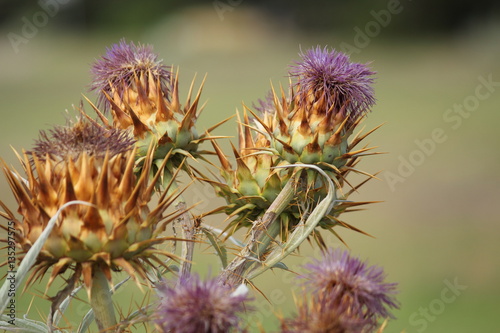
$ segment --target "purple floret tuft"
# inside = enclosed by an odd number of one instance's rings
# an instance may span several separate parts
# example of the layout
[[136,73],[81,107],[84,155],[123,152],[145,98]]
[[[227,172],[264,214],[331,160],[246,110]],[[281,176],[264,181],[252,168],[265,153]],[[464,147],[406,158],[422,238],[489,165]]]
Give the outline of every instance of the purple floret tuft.
[[252,105],[252,106],[260,115],[264,115],[267,113],[273,112],[275,108],[275,104],[273,91],[271,89],[266,95],[264,99],[258,99],[256,103],[255,101]]
[[193,276],[188,279],[182,280],[179,285],[172,286],[165,284],[159,287],[160,294],[162,298],[160,305],[157,311],[157,324],[166,332],[201,333],[205,332],[216,333],[229,332],[240,328],[240,316],[247,308],[244,303],[248,298],[247,294],[233,294],[231,289],[218,283],[216,279],[203,281],[197,276]]
[[[117,44],[115,44],[108,48],[106,54],[94,63],[91,69],[91,73],[93,77],[93,81],[90,87],[91,91],[99,93],[98,104],[107,110],[111,106],[103,92],[111,96],[114,88],[121,98],[126,90],[131,87],[135,86],[135,77],[140,78],[141,73],[147,77],[152,76],[153,82],[160,82],[163,95],[167,97],[170,90],[170,83],[171,73],[153,51],[152,46],[139,44],[136,46],[133,42],[127,43],[124,38]],[[148,92],[150,87],[144,87]],[[149,80],[144,80],[147,84]]]
[[376,325],[378,318],[393,317],[387,308],[399,308],[398,302],[393,298],[396,291],[397,283],[384,283],[385,274],[382,268],[375,266],[369,266],[357,258],[351,257],[347,251],[328,249],[320,260],[316,260],[304,267],[309,271],[305,275],[304,287],[315,296],[323,297],[330,300],[337,313],[349,313],[354,318],[363,318],[368,320],[372,325]]
[[301,103],[311,103],[311,98],[315,101],[322,99],[326,104],[326,108],[325,112],[332,108],[337,112],[343,112],[355,119],[367,112],[375,102],[374,93],[372,85],[374,81],[373,75],[376,73],[371,71],[366,64],[355,63],[351,62],[348,55],[334,50],[330,51],[326,48],[322,49],[318,46],[316,49],[312,48],[300,54],[303,60],[290,67],[290,75],[297,78],[297,96]]

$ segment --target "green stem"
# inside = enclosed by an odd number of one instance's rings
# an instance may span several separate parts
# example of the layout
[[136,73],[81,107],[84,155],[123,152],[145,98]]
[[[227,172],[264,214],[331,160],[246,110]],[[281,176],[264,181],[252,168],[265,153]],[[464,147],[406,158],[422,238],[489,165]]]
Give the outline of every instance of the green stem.
[[181,243],[182,248],[181,255],[182,261],[179,276],[179,281],[189,276],[191,272],[193,255],[194,255],[194,243],[193,241],[195,237],[196,229],[193,221],[187,209],[186,201],[182,195],[177,195],[180,190],[173,176],[173,167],[169,162],[164,170],[163,183],[162,185],[164,189],[168,188],[167,196],[173,195],[178,197],[175,200],[175,208],[179,211],[185,211],[179,218],[179,221],[181,225],[182,237],[183,239],[188,240]]
[[179,277],[179,282],[184,278],[188,277],[191,273],[193,254],[194,256],[194,247],[195,243],[193,241],[195,237],[195,229],[194,222],[189,214],[186,210],[186,203],[183,201],[179,201],[176,206],[176,209],[185,211],[180,218],[183,236],[186,241],[182,242],[182,246],[181,257],[183,260],[181,266]]
[[105,331],[117,325],[111,294],[108,282],[103,272],[99,269],[95,269],[93,273],[91,293],[90,296],[90,303],[94,313],[96,322],[100,331]]
[[320,168],[314,165],[302,164],[299,166],[314,169],[322,175],[326,179],[325,183],[328,184],[328,191],[326,196],[314,209],[305,221],[298,224],[283,246],[277,247],[267,256],[265,261],[261,265],[250,271],[246,277],[250,280],[261,274],[281,261],[299,247],[315,229],[318,224],[332,209],[336,201],[336,188],[334,184],[327,174]]
[[277,221],[277,217],[287,208],[294,197],[294,176],[287,183],[260,220],[255,221],[250,232],[250,239],[248,243],[219,276],[220,283],[233,286],[241,283],[245,278],[245,272],[254,264],[262,259],[262,255],[266,252],[271,243],[279,233],[281,229],[281,224]]

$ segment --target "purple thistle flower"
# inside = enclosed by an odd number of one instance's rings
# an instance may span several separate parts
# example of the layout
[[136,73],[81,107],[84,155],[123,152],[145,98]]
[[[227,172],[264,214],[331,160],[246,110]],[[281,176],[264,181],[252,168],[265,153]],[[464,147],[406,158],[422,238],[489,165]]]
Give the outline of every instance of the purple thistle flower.
[[337,306],[333,306],[333,303],[330,299],[314,297],[308,302],[299,302],[297,305],[297,312],[294,316],[281,321],[281,333],[300,333],[304,332],[315,333],[321,333],[325,332],[336,333],[357,333],[362,332],[366,327],[370,326],[370,322],[363,318],[353,318],[345,309],[341,309]]
[[181,333],[216,333],[229,332],[240,329],[240,320],[239,315],[249,308],[243,303],[249,299],[246,293],[235,293],[229,288],[220,284],[216,279],[203,281],[197,276],[193,276],[187,279],[183,279],[178,285],[171,286],[164,284],[158,288],[162,299],[156,314],[157,316],[156,322],[164,332]]
[[379,318],[393,317],[386,308],[398,308],[399,306],[393,296],[396,292],[397,283],[384,283],[385,275],[382,268],[375,266],[369,266],[357,258],[351,257],[347,251],[329,249],[325,251],[323,257],[305,266],[308,271],[304,276],[307,280],[303,283],[306,289],[319,299],[324,298],[331,302],[330,306],[338,313],[348,313],[353,318],[366,319],[370,325],[375,326]]
[[[110,108],[110,104],[103,92],[105,92],[112,97],[114,89],[122,99],[125,92],[128,88],[135,87],[135,78],[141,79],[145,85],[146,94],[149,92],[149,83],[151,79],[155,85],[159,80],[164,97],[167,97],[170,90],[170,83],[171,73],[161,60],[157,60],[157,55],[153,53],[152,46],[138,44],[137,46],[131,41],[128,45],[124,38],[117,44],[115,44],[108,48],[106,54],[94,63],[91,69],[91,73],[93,77],[93,81],[90,87],[91,91],[96,91],[99,95],[98,100],[98,104],[102,106],[107,110]],[[145,76],[142,79],[141,74]]]
[[40,138],[35,141],[34,149],[30,153],[36,156],[40,160],[45,161],[47,154],[52,157],[50,158],[64,160],[71,159],[75,161],[85,152],[90,156],[95,156],[102,159],[108,152],[112,156],[125,152],[134,148],[135,141],[128,133],[122,130],[113,128],[106,128],[95,123],[79,118],[76,123],[69,121],[66,126],[56,126],[48,131],[40,131]]
[[332,109],[336,114],[342,112],[344,116],[350,116],[352,120],[356,119],[367,111],[375,102],[373,87],[374,78],[372,77],[375,73],[368,68],[366,64],[355,63],[351,62],[348,55],[333,50],[329,52],[327,48],[321,49],[319,46],[315,49],[309,49],[305,54],[301,52],[302,61],[296,63],[290,70],[290,75],[297,77],[297,91],[296,96],[299,104],[309,106],[319,101],[324,109],[323,112],[326,113]]
[[258,99],[256,103],[255,101],[252,105],[253,108],[262,115],[264,115],[267,113],[273,112],[274,108],[275,108],[274,95],[272,90],[269,90],[264,99]]

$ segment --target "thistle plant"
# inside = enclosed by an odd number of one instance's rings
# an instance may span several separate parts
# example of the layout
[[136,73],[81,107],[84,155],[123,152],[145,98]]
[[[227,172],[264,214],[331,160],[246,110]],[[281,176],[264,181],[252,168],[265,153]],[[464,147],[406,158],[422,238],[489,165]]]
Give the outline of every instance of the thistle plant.
[[274,105],[265,109],[264,113],[273,112],[267,116],[270,120],[260,122],[272,138],[271,145],[283,159],[291,163],[300,162],[314,164],[322,163],[325,167],[334,170],[338,169],[347,164],[348,159],[357,154],[350,151],[347,140],[352,133],[360,118],[368,111],[375,101],[372,86],[374,73],[366,65],[350,62],[348,56],[339,52],[318,48],[302,53],[302,61],[291,67],[290,75],[297,78],[292,90],[292,97],[280,99],[273,93]]
[[[204,179],[214,186],[217,194],[225,198],[228,205],[222,208],[229,217],[234,217],[228,224],[226,228],[230,235],[242,227],[248,227],[268,209],[270,205],[276,198],[290,177],[285,173],[280,172],[275,169],[279,164],[279,159],[275,155],[263,153],[269,146],[269,140],[263,135],[252,130],[248,114],[244,113],[243,121],[238,114],[238,133],[239,143],[238,148],[232,147],[233,152],[236,162],[236,167],[234,167],[224,153],[217,142],[213,141],[212,143],[220,163],[220,171],[224,181],[220,182],[210,179]],[[287,219],[287,214],[283,214],[282,219]]]
[[[254,218],[263,213],[289,178],[289,175],[277,172],[273,168],[280,165],[301,163],[317,165],[330,174],[337,187],[341,187],[347,173],[356,169],[352,168],[360,156],[365,155],[370,148],[354,150],[355,146],[365,137],[358,136],[349,144],[348,139],[364,115],[375,102],[371,85],[374,72],[370,71],[366,65],[351,63],[346,55],[318,47],[302,54],[303,60],[290,68],[290,75],[298,80],[290,86],[290,96],[286,96],[282,90],[280,95],[273,88],[267,99],[261,102],[257,113],[250,111],[254,116],[253,124],[250,123],[246,112],[239,128],[239,151],[233,149],[238,164],[236,169],[232,170],[225,156],[217,148],[217,153],[223,167],[222,173],[228,184],[220,186],[222,196],[231,197],[231,184],[234,194],[239,192],[242,204],[229,213],[240,215],[240,224],[245,224],[245,214],[249,214]],[[315,189],[315,172],[307,174],[306,189]],[[262,201],[267,202],[261,210],[252,214],[246,211],[263,206]],[[235,200],[231,198],[229,202],[234,206]]]
[[[357,228],[339,219],[340,214],[366,202],[350,202],[345,199],[367,181],[353,187],[346,178],[350,172],[365,174],[369,179],[375,176],[355,168],[361,157],[377,153],[370,153],[371,147],[355,148],[370,132],[350,137],[375,101],[371,85],[374,73],[365,65],[350,62],[347,55],[319,47],[302,54],[302,60],[290,68],[291,80],[287,96],[282,88],[278,93],[273,87],[267,99],[261,102],[257,113],[245,108],[253,117],[253,125],[249,122],[246,112],[239,128],[240,150],[245,156],[235,152],[237,166],[234,170],[221,152],[217,153],[222,166],[221,172],[227,184],[215,184],[218,194],[225,197],[228,204],[223,210],[238,217],[230,225],[235,229],[245,226],[250,228],[251,239],[223,275],[223,283],[236,284],[248,277],[252,278],[272,267],[298,248],[303,241],[312,237],[321,248],[327,248],[319,229],[325,229],[340,237],[333,228],[338,225],[362,232]],[[351,190],[342,191],[345,183],[351,185]]]
[[[370,146],[357,147],[372,131],[356,130],[375,102],[373,87],[374,73],[367,65],[351,62],[347,55],[319,46],[300,54],[301,60],[290,66],[288,86],[271,87],[269,95],[252,108],[245,106],[236,116],[238,144],[232,144],[232,154],[225,153],[219,140],[229,138],[210,134],[227,118],[204,130],[197,129],[197,119],[204,106],[199,105],[204,81],[194,95],[194,79],[185,102],[181,102],[179,90],[180,70],[165,65],[149,46],[120,40],[92,65],[90,89],[97,94],[96,102],[85,97],[95,115],[87,114],[82,103],[77,109],[77,119],[41,133],[31,149],[16,154],[21,165],[20,172],[2,161],[1,166],[18,208],[13,210],[0,201],[2,217],[14,225],[15,237],[7,243],[17,246],[20,264],[15,279],[16,289],[27,279],[26,290],[47,277],[46,295],[59,277],[64,286],[53,296],[47,296],[51,303],[45,323],[17,317],[17,323],[30,332],[67,332],[58,323],[80,288],[85,288],[89,301],[89,311],[79,326],[68,331],[86,332],[94,319],[100,331],[132,332],[139,324],[154,332],[244,332],[250,327],[244,316],[253,309],[249,286],[255,286],[253,278],[273,268],[295,269],[286,265],[286,258],[307,241],[321,249],[324,257],[308,265],[303,279],[304,301],[298,302],[296,317],[281,320],[282,332],[369,332],[375,330],[382,319],[392,318],[389,309],[399,306],[393,296],[397,285],[384,282],[383,271],[332,247],[321,234],[325,230],[332,233],[343,243],[337,227],[363,232],[358,228],[340,219],[340,215],[368,202],[351,202],[348,197],[376,175],[360,170],[358,164],[363,156],[378,154]],[[212,185],[214,192],[225,200],[225,205],[195,216],[189,210],[189,186],[179,187],[181,174]],[[142,289],[154,290],[153,296],[128,314],[115,309],[114,290],[125,287],[130,278]],[[192,268],[196,243],[208,243],[220,260],[222,268],[212,279],[202,279]],[[7,281],[0,290],[0,313],[4,311],[11,297]],[[212,227],[205,216],[224,220],[223,230]],[[347,178],[353,172],[367,178],[355,186]],[[11,329],[8,315],[1,315],[0,328]],[[228,257],[229,241],[236,245],[234,257]],[[117,272],[130,277],[118,282]],[[245,230],[244,238],[240,240],[238,230]]]

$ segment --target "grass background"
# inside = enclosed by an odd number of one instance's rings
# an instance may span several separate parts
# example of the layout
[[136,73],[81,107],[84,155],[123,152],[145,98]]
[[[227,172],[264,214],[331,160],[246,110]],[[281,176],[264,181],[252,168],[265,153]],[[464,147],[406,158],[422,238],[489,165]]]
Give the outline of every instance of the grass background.
[[[498,299],[500,295],[499,234],[499,216],[495,207],[500,202],[498,167],[500,160],[498,149],[500,90],[498,86],[455,128],[444,118],[449,109],[472,99],[482,77],[500,81],[498,28],[494,25],[469,28],[458,35],[392,39],[384,37],[384,31],[370,39],[369,45],[350,57],[355,62],[372,62],[371,67],[378,72],[375,89],[378,102],[365,122],[367,130],[384,122],[382,128],[369,137],[369,142],[388,154],[369,157],[361,164],[364,170],[372,172],[383,170],[378,181],[367,183],[355,200],[384,200],[365,211],[351,214],[343,218],[377,238],[371,238],[345,230],[339,231],[353,253],[385,268],[390,282],[399,282],[401,309],[394,312],[397,319],[390,321],[386,332],[492,332],[498,325]],[[72,115],[71,104],[78,104],[82,93],[94,98],[87,90],[90,81],[89,66],[106,48],[121,38],[152,44],[166,64],[180,65],[184,95],[193,76],[198,73],[198,82],[206,72],[208,76],[202,99],[209,102],[197,125],[202,129],[233,114],[243,101],[248,105],[265,95],[269,88],[269,81],[286,83],[287,66],[298,57],[298,52],[316,44],[337,47],[343,42],[353,44],[355,33],[309,35],[293,29],[283,29],[255,11],[243,6],[226,13],[222,22],[211,7],[183,9],[146,29],[132,32],[101,31],[83,35],[51,29],[50,22],[16,52],[4,37],[0,42],[0,157],[19,168],[10,146],[19,151],[31,146],[39,130],[65,123],[66,109]],[[257,312],[249,317],[254,329],[259,321],[269,330],[276,328],[277,321],[272,312],[287,314],[293,312],[292,274],[276,270],[256,279],[255,284],[278,306],[272,307],[261,296],[256,295]],[[446,140],[435,144],[434,151],[420,161],[412,173],[393,186],[387,180],[389,173],[397,174],[403,159],[407,160],[419,150],[416,141],[430,140],[435,129],[441,129]],[[218,267],[206,245],[199,245],[195,259],[196,270],[202,274],[216,274]],[[205,200],[197,209],[201,211],[222,203],[202,185],[190,189],[193,201]],[[447,281],[467,286],[456,299],[441,309],[438,304]],[[131,288],[116,297],[126,312],[144,298],[140,291]],[[26,312],[34,294],[43,294],[43,283],[18,296],[18,316]],[[318,251],[304,244],[299,254],[285,261],[292,270]],[[76,321],[86,310],[85,297],[74,304],[68,314],[68,323]],[[30,318],[41,318],[49,303],[37,298],[29,310]],[[15,210],[14,200],[3,177],[0,181],[0,199]],[[429,306],[432,317],[425,326],[410,319]],[[220,128],[215,134],[236,135],[234,122]],[[344,246],[334,239],[330,239],[331,246]],[[17,28],[0,32],[5,37]],[[209,221],[220,225],[221,217]]]

